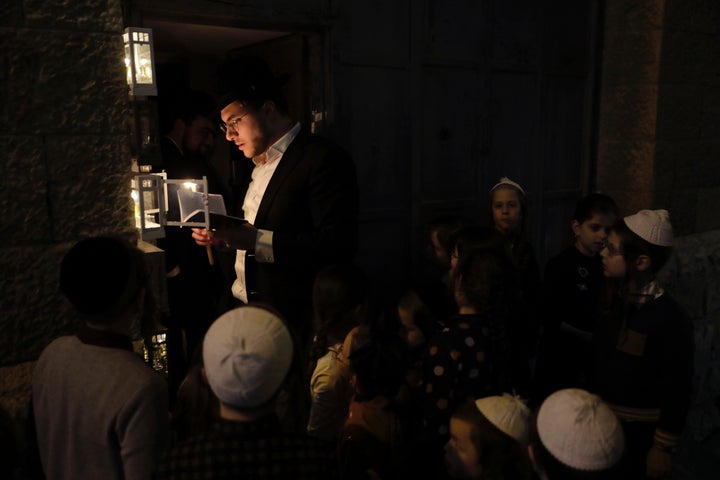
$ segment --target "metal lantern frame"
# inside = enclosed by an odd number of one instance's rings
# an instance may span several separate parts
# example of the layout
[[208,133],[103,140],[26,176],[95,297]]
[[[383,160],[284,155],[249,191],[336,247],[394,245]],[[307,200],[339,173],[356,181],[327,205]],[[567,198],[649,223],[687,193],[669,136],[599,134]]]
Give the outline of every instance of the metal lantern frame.
[[157,84],[152,29],[146,28],[129,27],[124,30],[123,38],[125,49],[125,63],[127,70],[127,80],[130,90],[130,95],[135,96],[157,96]]
[[[203,175],[202,179],[168,179],[165,172],[159,173],[140,174],[134,175],[131,184],[132,196],[135,203],[135,214],[136,226],[143,240],[150,240],[160,238],[164,238],[165,234],[164,226],[196,227],[210,229],[210,221],[207,178]],[[178,185],[181,189],[189,183],[194,184],[202,195],[203,201],[204,221],[182,221],[168,220],[168,185]]]

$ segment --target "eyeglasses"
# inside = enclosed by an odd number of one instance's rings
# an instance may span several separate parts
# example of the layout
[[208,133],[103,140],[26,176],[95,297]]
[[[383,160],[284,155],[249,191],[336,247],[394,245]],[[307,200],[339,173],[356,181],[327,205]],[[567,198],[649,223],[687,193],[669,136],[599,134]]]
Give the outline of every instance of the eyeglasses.
[[222,121],[219,126],[220,130],[224,133],[227,133],[228,130],[233,130],[231,131],[237,132],[237,126],[245,116],[247,116],[250,112],[248,111],[236,118],[226,123]]
[[609,256],[622,256],[625,254],[622,250],[615,247],[610,243],[606,242],[602,248],[607,249]]

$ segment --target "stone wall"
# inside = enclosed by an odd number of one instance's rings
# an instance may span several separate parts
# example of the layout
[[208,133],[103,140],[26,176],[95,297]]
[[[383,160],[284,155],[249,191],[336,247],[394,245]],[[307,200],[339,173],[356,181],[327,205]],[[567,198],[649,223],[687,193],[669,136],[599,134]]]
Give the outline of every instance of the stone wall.
[[633,212],[651,205],[653,198],[653,165],[655,153],[655,130],[657,121],[658,85],[659,81],[665,0],[619,0],[606,2],[604,21],[603,63],[599,112],[597,167],[597,188],[612,196],[624,212]]
[[57,290],[59,261],[70,244],[79,238],[102,233],[128,233],[132,226],[129,138],[131,112],[123,63],[122,31],[123,27],[121,1],[80,2],[72,1],[11,0],[5,3],[0,25],[0,82],[0,153],[0,209],[4,212],[0,230],[0,332],[0,365],[11,365],[35,359],[50,340],[75,326]]
[[598,137],[597,187],[615,197],[623,211],[629,213],[646,207],[670,209],[676,233],[684,235],[720,228],[720,210],[706,207],[720,202],[720,168],[716,165],[720,151],[720,49],[717,37],[720,32],[720,3],[701,0],[616,0],[606,2],[603,64]]
[[654,205],[667,207],[671,212],[675,212],[674,226],[682,235],[712,230],[720,228],[720,210],[712,207],[720,205],[720,169],[717,162],[720,157],[720,60],[720,2],[701,0],[666,0],[659,83],[658,111],[654,168],[655,193]]
[[720,229],[708,232],[676,238],[674,254],[662,272],[661,281],[683,306],[693,320],[695,337],[695,356],[694,387],[692,406],[685,433],[689,441],[702,441],[720,428],[720,353],[716,347],[720,344]]

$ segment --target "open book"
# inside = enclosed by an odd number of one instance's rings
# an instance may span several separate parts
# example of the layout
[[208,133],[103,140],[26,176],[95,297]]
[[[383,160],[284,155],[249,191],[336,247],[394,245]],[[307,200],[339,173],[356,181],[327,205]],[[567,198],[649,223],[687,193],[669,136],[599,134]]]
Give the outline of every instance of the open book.
[[[192,221],[200,222],[204,221],[205,204],[203,198],[203,193],[199,192],[194,192],[188,189],[181,188],[177,191],[180,213],[180,222],[187,222]],[[208,200],[208,211],[211,213],[226,215],[226,210],[222,196],[218,194],[207,194]],[[199,217],[195,218],[198,214],[202,214]]]
[[[205,218],[205,204],[203,198],[203,193],[181,188],[177,191],[181,222],[191,222],[206,223]],[[216,194],[207,194],[208,200],[209,225],[211,229],[224,229],[239,225],[247,222],[246,220],[226,215],[226,209],[222,195]]]

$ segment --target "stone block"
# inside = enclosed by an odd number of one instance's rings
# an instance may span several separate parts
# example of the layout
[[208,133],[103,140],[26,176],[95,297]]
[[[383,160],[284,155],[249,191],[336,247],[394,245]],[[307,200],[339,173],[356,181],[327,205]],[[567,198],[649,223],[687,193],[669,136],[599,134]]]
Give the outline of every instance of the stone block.
[[[707,311],[720,311],[720,277],[714,270],[713,273],[709,276],[707,285]],[[720,269],[720,239],[717,243],[709,241],[707,247],[710,252],[708,256],[708,262],[715,270]],[[714,230],[713,233],[719,232],[718,230]],[[720,348],[717,353],[720,354]]]
[[605,85],[644,84],[657,84],[660,73],[660,55],[662,43],[662,30],[645,30],[643,31],[617,31],[607,32],[604,40],[605,44],[603,50],[603,81]]
[[720,211],[717,207],[720,203],[720,185],[713,188],[709,188],[701,189],[698,194],[698,208],[696,216],[696,231],[703,231],[720,229]]
[[[720,156],[720,141],[659,141],[656,148],[655,169],[656,187],[661,188],[676,188],[680,189],[702,187],[712,187],[720,184],[720,169],[717,165],[717,160]],[[668,179],[662,179],[662,173],[667,173]],[[672,180],[670,184],[661,180]]]
[[598,162],[597,177],[598,187],[604,190],[608,188],[634,190],[651,190],[653,186],[654,156],[655,144],[651,142],[633,141],[601,141],[598,147]]
[[666,28],[680,30],[713,34],[717,34],[720,23],[720,4],[714,0],[664,0],[665,15],[664,20]]
[[717,64],[717,59],[720,55],[720,44],[717,40],[717,36],[720,31],[720,27],[713,33],[700,33],[691,31],[666,29],[663,39],[662,46],[661,81],[665,83],[682,84],[688,84],[698,86],[705,84],[717,86],[720,80],[720,68]]
[[655,138],[656,130],[658,91],[657,85],[649,84],[645,85],[625,85],[609,86],[604,90],[601,99],[599,124],[600,132],[600,138],[610,141],[649,141]]
[[17,365],[0,367],[0,407],[9,414],[10,417],[14,419],[26,420],[28,417],[28,407],[30,403],[33,370],[36,362],[32,361],[18,364]]
[[664,208],[670,211],[673,228],[676,236],[687,235],[694,232],[700,232],[704,230],[697,224],[698,206],[698,189],[684,189],[671,191],[669,197],[669,202],[657,203],[653,203],[652,208]]
[[662,27],[664,20],[664,10],[665,0],[613,0],[604,3],[605,7],[605,27],[606,31],[628,31],[643,30]]
[[688,312],[693,320],[695,339],[695,370],[693,390],[694,395],[685,430],[685,437],[694,441],[701,441],[720,427],[720,416],[717,410],[717,399],[720,395],[720,371],[717,367],[720,361],[720,351],[717,347],[720,343],[720,230],[714,230],[701,233],[676,237],[673,256],[660,279],[668,288],[671,293]]
[[127,146],[127,138],[121,135],[73,136],[58,135],[48,137],[47,147],[49,182],[49,202],[51,206],[53,237],[58,241],[68,241],[76,238],[103,233],[124,233],[133,229],[133,206],[130,195],[130,158]]
[[663,83],[660,87],[657,110],[657,140],[683,140],[687,141],[699,139],[702,126],[702,116],[697,113],[702,112],[703,108],[702,90],[693,85],[686,84],[680,85],[669,85]]
[[0,270],[3,274],[0,278],[0,307],[4,313],[0,320],[0,330],[4,332],[0,337],[0,351],[4,352],[0,361],[4,365],[10,365],[36,359],[40,352],[50,341],[58,336],[75,330],[78,325],[77,319],[72,316],[68,305],[64,300],[58,289],[59,268],[62,257],[69,247],[69,243],[64,245],[43,245],[6,248],[0,249]]
[[23,14],[23,0],[4,0],[2,4],[2,15],[0,15],[0,26],[7,27],[21,26],[24,19]]
[[122,0],[104,0],[89,2],[79,2],[71,0],[58,1],[42,0],[24,0],[23,7],[28,26],[35,28],[44,28],[78,30],[93,32],[110,32],[118,34],[122,33],[123,23]]
[[107,34],[29,30],[18,30],[12,36],[0,31],[0,40],[7,43],[4,56],[8,66],[6,87],[0,91],[0,101],[6,113],[0,117],[0,130],[8,132],[65,132],[69,131],[104,132],[128,131],[127,122],[130,110],[123,61],[123,49],[121,37],[116,34]]
[[[682,305],[692,319],[702,318],[706,313],[705,286],[708,276],[707,256],[696,248],[689,251],[677,246],[674,249],[673,255],[666,265],[658,275],[658,279],[662,284]],[[671,213],[671,221],[675,220]]]
[[702,93],[701,126],[701,131],[700,135],[702,139],[713,140],[717,141],[720,137],[720,86],[702,86]]
[[6,247],[31,243],[46,243],[50,241],[51,236],[47,198],[47,181],[42,139],[36,136],[0,135],[0,150],[5,154],[4,161],[0,163],[0,209],[3,213],[4,219],[0,226],[0,244]]
[[717,399],[720,395],[720,369],[716,368],[720,361],[717,347],[720,342],[720,311],[709,312],[707,316],[695,321],[695,370],[693,390],[694,394],[693,401],[687,418],[686,431],[687,436],[696,440],[701,440],[720,428],[720,415],[717,409]]
[[662,147],[659,142],[655,146],[655,153],[653,169],[653,184],[656,191],[670,191],[677,185],[676,176],[677,165],[679,164],[679,152],[674,148],[668,146],[669,143],[673,143],[673,147],[675,142],[662,142]]

